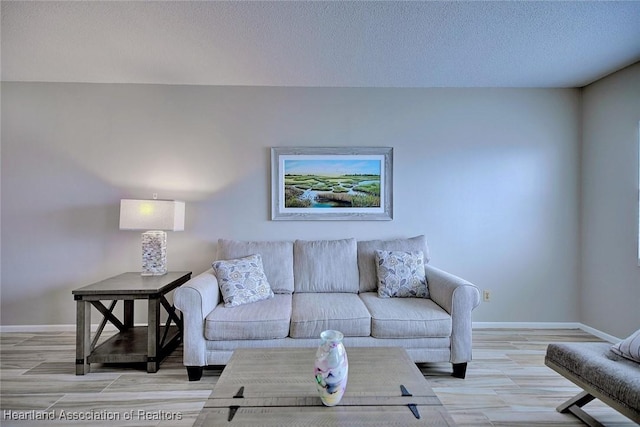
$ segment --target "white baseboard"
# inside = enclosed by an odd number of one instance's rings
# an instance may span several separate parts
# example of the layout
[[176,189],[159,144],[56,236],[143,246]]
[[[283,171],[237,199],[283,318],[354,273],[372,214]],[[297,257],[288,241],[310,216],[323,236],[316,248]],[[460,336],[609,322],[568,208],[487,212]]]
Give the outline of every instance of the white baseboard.
[[[27,333],[50,332],[76,332],[76,324],[59,324],[57,325],[0,325],[0,333]],[[104,326],[104,331],[109,332],[114,332],[118,330],[114,325],[108,324]],[[98,329],[99,324],[92,324],[91,330],[94,332]]]
[[[473,322],[472,329],[580,329],[608,342],[615,343],[621,341],[621,339],[598,330],[578,322]],[[63,324],[59,325],[0,325],[0,333],[24,333],[47,332],[73,332],[77,329],[75,324]],[[105,326],[104,330],[108,332],[113,332],[117,330],[113,325],[109,324]],[[92,333],[97,330],[99,324],[92,324]]]
[[576,322],[473,322],[473,329],[581,329],[583,324]]
[[590,333],[595,336],[609,342],[613,343],[617,343],[621,341],[623,339],[605,333],[601,331],[583,324],[582,323],[580,329],[584,330],[586,332]]
[[578,329],[582,330],[608,342],[615,343],[621,341],[621,339],[605,333],[601,331],[578,322],[473,322],[472,329]]

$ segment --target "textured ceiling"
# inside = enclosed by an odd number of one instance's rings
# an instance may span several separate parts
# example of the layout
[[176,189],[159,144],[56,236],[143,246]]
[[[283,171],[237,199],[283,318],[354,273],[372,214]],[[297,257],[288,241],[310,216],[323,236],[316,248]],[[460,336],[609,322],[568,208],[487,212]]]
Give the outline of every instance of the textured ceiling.
[[1,61],[3,81],[79,82],[348,87],[580,87],[640,60],[640,1],[586,1],[424,2],[386,1],[363,2],[183,1],[171,2],[127,1],[109,2],[1,1]]

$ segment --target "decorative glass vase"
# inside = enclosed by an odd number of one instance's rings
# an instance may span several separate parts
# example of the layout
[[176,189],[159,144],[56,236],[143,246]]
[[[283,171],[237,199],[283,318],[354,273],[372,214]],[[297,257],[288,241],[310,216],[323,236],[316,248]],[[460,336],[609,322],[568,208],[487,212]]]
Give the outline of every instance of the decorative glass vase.
[[322,402],[325,406],[334,406],[338,404],[342,398],[346,388],[348,376],[348,360],[345,348],[342,342],[344,336],[341,332],[333,330],[326,330],[321,333],[322,342],[317,350],[314,367],[314,371],[317,388]]

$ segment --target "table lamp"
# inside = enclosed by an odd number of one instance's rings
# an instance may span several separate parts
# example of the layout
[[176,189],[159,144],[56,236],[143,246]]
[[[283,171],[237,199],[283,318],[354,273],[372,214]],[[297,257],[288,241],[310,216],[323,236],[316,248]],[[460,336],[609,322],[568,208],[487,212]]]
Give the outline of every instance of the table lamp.
[[167,273],[166,258],[166,243],[167,235],[165,231],[184,231],[185,203],[180,201],[166,200],[145,200],[123,199],[120,205],[120,218],[119,229],[124,230],[149,230],[142,233],[142,276],[159,276]]

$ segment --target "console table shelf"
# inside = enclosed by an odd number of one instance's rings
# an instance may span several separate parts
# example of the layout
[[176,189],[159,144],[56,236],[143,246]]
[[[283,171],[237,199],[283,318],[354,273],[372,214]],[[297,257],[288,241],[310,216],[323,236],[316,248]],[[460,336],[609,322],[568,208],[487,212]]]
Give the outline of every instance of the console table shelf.
[[[137,326],[115,334],[96,347],[88,358],[88,363],[147,363],[147,348],[148,326]],[[158,359],[162,360],[176,348],[181,341],[182,335],[180,329],[176,326],[171,326],[167,335],[166,342],[160,349]],[[161,337],[164,333],[165,327],[161,325],[160,330]]]

